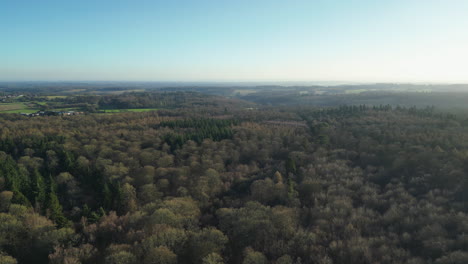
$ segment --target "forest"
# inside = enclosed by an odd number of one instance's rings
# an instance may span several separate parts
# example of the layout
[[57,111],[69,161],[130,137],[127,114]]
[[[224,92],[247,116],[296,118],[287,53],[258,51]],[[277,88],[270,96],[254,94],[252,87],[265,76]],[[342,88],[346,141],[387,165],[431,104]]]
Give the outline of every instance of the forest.
[[[440,106],[419,98],[438,98],[433,94],[411,92],[411,97],[396,93],[365,93],[357,95],[293,95],[281,98],[282,92],[257,93],[249,96],[230,96],[178,91],[151,91],[96,95],[70,95],[47,100],[51,107],[56,103],[87,110],[84,115],[28,117],[9,113],[0,113],[0,263],[107,264],[174,264],[178,263],[213,264],[397,264],[468,264],[468,109],[446,110],[450,102],[464,100],[458,93],[443,94]],[[151,108],[156,110],[143,112],[101,113],[101,109]],[[23,97],[40,102],[42,94],[28,89]]]

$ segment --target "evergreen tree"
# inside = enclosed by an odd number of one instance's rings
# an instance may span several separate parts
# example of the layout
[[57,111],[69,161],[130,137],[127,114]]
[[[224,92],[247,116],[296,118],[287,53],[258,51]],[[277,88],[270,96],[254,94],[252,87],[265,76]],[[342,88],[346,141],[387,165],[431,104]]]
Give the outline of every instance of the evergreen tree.
[[56,223],[58,227],[64,227],[69,226],[69,222],[67,218],[65,217],[63,213],[63,209],[60,203],[56,193],[56,185],[52,178],[50,178],[50,189],[48,197],[48,205],[47,209],[49,217],[52,220]]

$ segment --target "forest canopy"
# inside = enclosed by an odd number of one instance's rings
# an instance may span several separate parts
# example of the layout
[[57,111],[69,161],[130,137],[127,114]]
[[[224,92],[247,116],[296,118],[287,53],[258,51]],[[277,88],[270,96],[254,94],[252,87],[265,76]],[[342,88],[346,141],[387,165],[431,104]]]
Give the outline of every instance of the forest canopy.
[[[386,104],[341,104],[325,107],[308,104],[275,105],[250,102],[214,95],[180,92],[124,93],[120,95],[71,96],[53,100],[70,105],[91,104],[95,110],[74,116],[46,116],[28,117],[15,114],[0,114],[0,263],[104,263],[108,264],[155,263],[191,263],[210,264],[233,263],[300,263],[323,264],[355,263],[460,264],[468,262],[468,111],[443,111],[434,106],[420,107]],[[154,111],[105,114],[98,109],[154,107]]]

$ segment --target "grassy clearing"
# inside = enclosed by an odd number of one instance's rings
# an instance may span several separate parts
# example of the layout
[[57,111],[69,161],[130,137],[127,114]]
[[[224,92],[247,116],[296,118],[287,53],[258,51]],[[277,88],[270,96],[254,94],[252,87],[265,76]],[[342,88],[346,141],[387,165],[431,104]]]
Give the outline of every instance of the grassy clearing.
[[76,108],[54,108],[50,110],[53,111],[82,111]]
[[27,107],[22,103],[0,103],[0,111],[6,111],[10,110],[21,109]]
[[0,113],[35,113],[40,110],[38,109],[20,109],[16,110],[11,110],[1,111]]
[[142,89],[132,89],[134,90],[130,90],[116,91],[112,91],[107,93],[112,94],[116,95],[125,93],[130,92],[143,92],[146,90]]
[[30,108],[27,104],[20,102],[22,103],[0,103],[0,113],[26,113],[35,112],[39,110],[35,108]]
[[73,89],[69,90],[65,90],[61,92],[63,93],[74,93],[83,92],[87,90],[85,89]]
[[131,112],[140,112],[155,111],[158,109],[156,108],[139,108],[137,109],[112,109],[100,110],[103,111],[105,113],[114,113]]
[[347,90],[346,89],[345,94],[357,94],[362,93],[370,90],[366,89],[355,89],[353,90]]
[[258,92],[256,90],[240,89],[237,90],[234,90],[233,94],[236,95],[241,95],[241,96],[250,94]]
[[433,92],[432,91],[432,89],[418,89],[420,90],[416,90],[416,92],[427,93]]
[[61,98],[65,98],[68,96],[45,96],[46,98],[50,100],[51,99]]

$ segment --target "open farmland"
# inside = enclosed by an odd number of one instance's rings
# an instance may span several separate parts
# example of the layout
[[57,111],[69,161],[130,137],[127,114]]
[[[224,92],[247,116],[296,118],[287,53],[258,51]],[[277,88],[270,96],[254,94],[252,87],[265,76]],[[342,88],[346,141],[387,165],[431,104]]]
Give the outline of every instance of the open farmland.
[[0,113],[13,113],[30,112],[34,112],[38,110],[32,107],[26,103],[19,102],[17,103],[0,103]]

